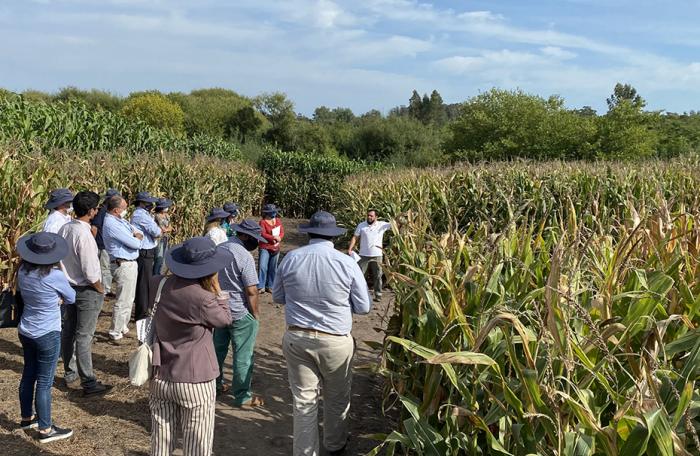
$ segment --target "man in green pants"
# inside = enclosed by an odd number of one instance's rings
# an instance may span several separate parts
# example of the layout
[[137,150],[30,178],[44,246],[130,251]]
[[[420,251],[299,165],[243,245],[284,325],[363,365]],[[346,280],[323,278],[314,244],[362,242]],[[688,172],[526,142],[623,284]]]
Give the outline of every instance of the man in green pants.
[[250,252],[258,247],[258,241],[266,242],[262,236],[260,226],[255,221],[245,220],[241,223],[232,226],[237,235],[219,246],[229,250],[234,256],[233,261],[219,272],[219,280],[222,292],[228,294],[233,323],[228,327],[214,329],[214,344],[219,366],[220,374],[217,380],[217,391],[221,393],[229,391],[230,387],[223,382],[223,366],[230,344],[233,350],[233,377],[231,393],[237,406],[263,406],[263,400],[258,396],[253,395],[251,391],[255,341],[259,326],[258,293],[257,289],[258,279],[254,260]]

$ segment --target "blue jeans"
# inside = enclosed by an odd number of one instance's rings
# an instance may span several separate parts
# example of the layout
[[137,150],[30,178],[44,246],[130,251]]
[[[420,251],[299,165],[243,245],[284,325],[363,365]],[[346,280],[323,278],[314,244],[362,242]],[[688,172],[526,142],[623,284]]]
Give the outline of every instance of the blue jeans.
[[279,255],[279,251],[272,253],[265,249],[259,249],[259,278],[258,289],[272,288],[274,283]]
[[60,351],[61,341],[61,331],[53,331],[34,339],[19,334],[19,338],[23,348],[24,360],[24,367],[19,388],[19,395],[22,418],[28,418],[34,415],[33,408],[34,403],[39,423],[39,429],[44,430],[50,428],[52,424],[51,417],[51,391]]

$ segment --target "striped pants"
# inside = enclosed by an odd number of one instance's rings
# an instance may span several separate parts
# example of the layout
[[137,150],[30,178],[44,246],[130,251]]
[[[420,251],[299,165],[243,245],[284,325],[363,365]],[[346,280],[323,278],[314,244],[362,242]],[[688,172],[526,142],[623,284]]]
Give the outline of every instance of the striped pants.
[[177,438],[177,431],[180,427],[183,437],[183,456],[208,456],[212,454],[214,430],[216,389],[215,380],[201,383],[176,383],[155,378],[150,381],[150,394],[149,403],[152,419],[151,450],[151,456],[169,456],[173,454]]

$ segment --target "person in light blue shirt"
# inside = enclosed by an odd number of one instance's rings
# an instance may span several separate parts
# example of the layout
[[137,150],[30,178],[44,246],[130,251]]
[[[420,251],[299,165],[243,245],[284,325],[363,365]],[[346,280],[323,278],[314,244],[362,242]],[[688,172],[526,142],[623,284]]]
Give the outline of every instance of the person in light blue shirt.
[[138,272],[137,260],[142,243],[143,234],[137,230],[126,220],[127,204],[126,200],[119,195],[115,195],[107,201],[107,212],[103,224],[103,238],[106,250],[110,257],[110,264],[116,296],[112,314],[112,324],[109,330],[110,339],[115,342],[121,340],[124,334],[129,332],[128,326],[135,295]]
[[289,382],[293,397],[294,419],[294,433],[293,456],[319,454],[319,436],[317,416],[319,385],[324,397],[324,445],[330,454],[338,454],[344,450],[347,444],[352,375],[351,365],[354,352],[354,341],[351,335],[353,314],[367,314],[371,308],[371,297],[361,269],[352,258],[334,248],[333,239],[345,233],[346,229],[337,227],[335,217],[328,212],[320,211],[312,215],[308,224],[299,226],[299,231],[309,233],[310,244],[287,253],[279,266],[272,293],[274,302],[284,304],[287,329],[283,341],[283,351],[287,364]]
[[60,302],[74,306],[76,294],[63,271],[59,267],[59,262],[68,254],[68,244],[62,237],[54,233],[42,232],[22,237],[15,248],[22,259],[17,279],[17,287],[25,304],[18,328],[19,338],[23,348],[24,366],[19,391],[22,429],[39,428],[39,441],[43,443],[70,437],[73,430],[60,428],[52,423],[51,414],[51,389],[54,379],[61,343],[61,321]]
[[161,228],[158,226],[151,213],[158,199],[152,196],[147,192],[140,192],[136,195],[134,203],[136,207],[131,219],[131,223],[134,227],[142,232],[144,236],[137,261],[138,268],[135,299],[135,320],[139,320],[147,317],[148,301],[148,289],[150,280],[153,275],[153,264],[155,260],[157,240],[162,234]]

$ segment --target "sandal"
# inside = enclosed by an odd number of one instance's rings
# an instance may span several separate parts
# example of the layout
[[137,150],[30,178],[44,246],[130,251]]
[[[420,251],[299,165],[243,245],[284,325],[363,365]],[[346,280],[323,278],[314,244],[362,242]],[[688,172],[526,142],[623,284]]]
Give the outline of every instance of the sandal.
[[230,385],[226,383],[221,384],[223,385],[217,386],[217,395],[219,394],[223,394],[228,393],[230,389]]
[[255,395],[253,395],[253,397],[247,401],[237,406],[241,408],[256,407],[258,407],[263,406],[265,402],[264,401],[262,397]]

